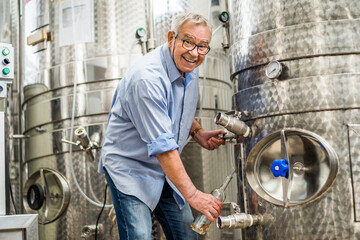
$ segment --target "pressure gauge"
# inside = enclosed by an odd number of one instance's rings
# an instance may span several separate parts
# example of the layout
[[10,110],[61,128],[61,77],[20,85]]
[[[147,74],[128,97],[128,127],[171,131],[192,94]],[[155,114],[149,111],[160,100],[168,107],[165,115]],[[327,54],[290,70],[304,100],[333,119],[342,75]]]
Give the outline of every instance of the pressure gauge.
[[137,38],[141,38],[146,36],[146,30],[143,28],[138,28],[136,31],[136,36]]
[[230,17],[229,13],[225,11],[220,14],[219,15],[219,20],[223,23],[227,23],[229,21]]
[[274,79],[279,77],[281,75],[282,71],[282,67],[281,63],[275,60],[272,60],[266,67],[265,72],[266,76],[270,79]]

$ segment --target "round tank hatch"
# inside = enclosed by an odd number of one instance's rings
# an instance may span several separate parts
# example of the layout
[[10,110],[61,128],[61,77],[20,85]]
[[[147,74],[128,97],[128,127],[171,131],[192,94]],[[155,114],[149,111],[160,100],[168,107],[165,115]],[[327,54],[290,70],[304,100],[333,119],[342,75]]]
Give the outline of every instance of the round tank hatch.
[[50,223],[56,220],[64,213],[68,206],[70,199],[70,194],[69,185],[64,176],[58,172],[51,169],[43,168],[40,169],[29,177],[25,184],[23,195],[23,199],[24,207],[27,213],[37,213],[39,216],[39,223],[44,224]]
[[338,170],[338,159],[336,154],[332,147],[321,137],[311,132],[299,129],[284,129],[280,131],[270,134],[257,143],[250,153],[246,163],[246,174],[248,182],[254,191],[262,198],[274,204],[286,207],[290,207],[308,203],[316,199],[329,189],[336,177]]

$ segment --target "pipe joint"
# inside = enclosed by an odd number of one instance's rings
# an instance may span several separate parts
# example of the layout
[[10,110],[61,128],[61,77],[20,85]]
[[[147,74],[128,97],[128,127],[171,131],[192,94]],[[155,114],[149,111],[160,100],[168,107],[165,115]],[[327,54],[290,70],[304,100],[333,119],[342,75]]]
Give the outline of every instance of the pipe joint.
[[260,224],[262,221],[262,216],[260,215],[252,215],[244,213],[237,213],[227,216],[221,216],[216,219],[216,225],[219,229],[228,228],[245,228]]
[[238,135],[246,137],[250,137],[251,135],[251,128],[244,123],[246,122],[241,121],[240,118],[239,112],[229,112],[234,114],[232,116],[228,113],[219,112],[216,116],[214,120],[215,124],[220,125],[224,127],[231,132],[237,135]]
[[228,228],[245,228],[261,224],[265,221],[263,221],[263,216],[261,215],[253,215],[239,212],[241,211],[240,206],[233,202],[229,202],[231,203],[222,203],[225,204],[230,204],[235,212],[234,214],[227,216],[219,216],[216,220],[216,225],[219,229]]
[[62,143],[63,142],[77,146],[79,146],[81,150],[85,151],[90,161],[90,162],[94,162],[95,160],[94,156],[92,152],[93,149],[97,149],[99,145],[97,141],[91,141],[86,131],[83,127],[79,127],[74,132],[78,139],[78,141],[74,142],[69,141],[65,139],[62,139]]

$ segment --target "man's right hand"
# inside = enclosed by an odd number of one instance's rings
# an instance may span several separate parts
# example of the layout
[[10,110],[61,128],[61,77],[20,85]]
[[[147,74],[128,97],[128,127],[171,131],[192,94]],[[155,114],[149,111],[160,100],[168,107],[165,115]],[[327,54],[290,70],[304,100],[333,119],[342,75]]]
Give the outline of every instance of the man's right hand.
[[214,222],[216,218],[220,215],[222,208],[223,207],[221,201],[220,201],[216,198],[210,194],[204,193],[196,189],[195,193],[186,199],[191,206],[198,211],[205,215],[210,221]]
[[222,208],[222,203],[216,198],[210,194],[207,194],[200,191],[194,186],[186,172],[179,155],[179,154],[176,148],[175,150],[164,152],[156,155],[159,162],[166,175],[177,188],[186,200],[192,207],[206,216],[210,221],[214,222],[221,212]]

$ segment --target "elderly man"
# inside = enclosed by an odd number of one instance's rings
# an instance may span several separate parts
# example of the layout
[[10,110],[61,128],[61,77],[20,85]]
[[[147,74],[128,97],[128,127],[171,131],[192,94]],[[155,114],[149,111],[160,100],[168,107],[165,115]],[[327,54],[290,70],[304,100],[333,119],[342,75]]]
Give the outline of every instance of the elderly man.
[[168,32],[168,42],[141,58],[135,65],[131,67],[120,82],[116,90],[111,109],[99,165],[99,172],[104,172],[111,191],[112,199],[116,213],[120,240],[151,239],[151,211],[161,224],[167,239],[197,239],[196,233],[191,230],[190,225],[193,220],[189,204],[213,221],[219,216],[222,208],[221,202],[209,194],[204,193],[196,189],[186,172],[179,155],[183,148],[189,135],[204,148],[211,150],[218,148],[224,142],[218,135],[226,132],[222,130],[212,131],[205,131],[194,118],[198,95],[198,67],[204,60],[206,54],[210,51],[211,29],[207,20],[198,14],[187,13],[176,17],[172,25],[172,30]]

